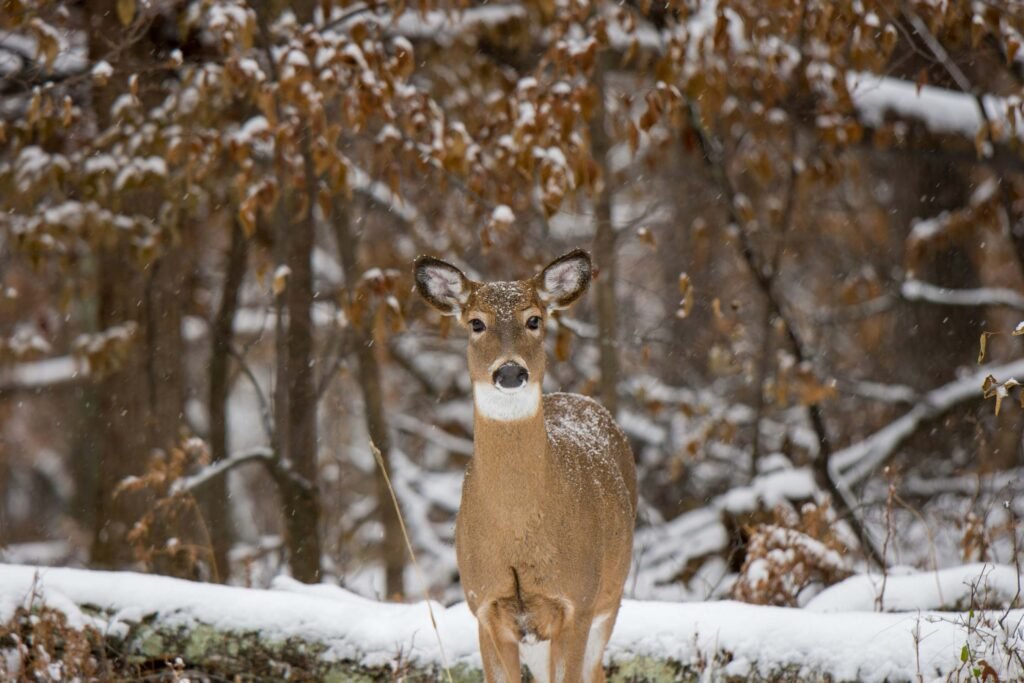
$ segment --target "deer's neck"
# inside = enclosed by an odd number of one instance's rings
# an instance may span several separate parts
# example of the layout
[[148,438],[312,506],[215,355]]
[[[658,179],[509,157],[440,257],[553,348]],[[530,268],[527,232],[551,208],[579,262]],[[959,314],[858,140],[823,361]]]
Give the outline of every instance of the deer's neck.
[[533,386],[523,389],[524,395],[497,395],[492,387],[476,385],[474,389],[474,458],[477,462],[476,468],[480,470],[498,471],[511,469],[522,472],[536,469],[546,460],[547,438],[544,420],[543,403],[539,386]]

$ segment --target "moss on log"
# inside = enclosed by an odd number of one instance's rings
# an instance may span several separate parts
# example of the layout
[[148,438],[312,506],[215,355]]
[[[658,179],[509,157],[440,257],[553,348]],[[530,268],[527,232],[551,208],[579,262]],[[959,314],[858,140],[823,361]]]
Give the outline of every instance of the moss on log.
[[[223,630],[207,623],[174,623],[173,618],[159,619],[152,615],[127,624],[106,611],[84,605],[82,615],[120,626],[102,632],[94,627],[74,628],[60,611],[37,604],[30,609],[21,608],[12,620],[0,628],[0,657],[20,662],[20,671],[12,672],[17,680],[37,680],[39,671],[50,671],[57,661],[66,673],[86,674],[85,678],[158,681],[204,680],[219,681],[319,681],[325,683],[382,683],[386,681],[448,681],[448,676],[439,666],[407,661],[399,652],[393,660],[373,667],[361,662],[331,658],[327,644],[301,638],[274,639],[258,631]],[[800,677],[795,668],[753,678],[725,675],[719,670],[730,659],[725,652],[713,662],[692,665],[646,657],[616,661],[607,670],[609,683],[687,683],[710,679],[725,681],[776,681],[829,680],[820,676]],[[461,662],[450,669],[452,683],[478,683],[484,681],[481,670]],[[92,644],[84,647],[71,648],[71,642]]]

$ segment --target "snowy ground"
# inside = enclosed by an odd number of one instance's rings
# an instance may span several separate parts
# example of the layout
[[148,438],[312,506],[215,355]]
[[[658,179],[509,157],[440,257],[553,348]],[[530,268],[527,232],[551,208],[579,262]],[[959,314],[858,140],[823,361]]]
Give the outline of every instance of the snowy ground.
[[[1020,578],[1011,566],[969,565],[940,572],[888,576],[881,601],[882,577],[856,576],[821,593],[804,609],[765,607],[726,601],[694,603],[625,601],[608,650],[608,662],[624,663],[643,657],[676,662],[710,673],[712,678],[788,672],[815,678],[827,675],[837,680],[882,681],[968,679],[975,662],[984,659],[1000,674],[1000,680],[1020,680],[1023,675],[1024,610],[1001,607],[1020,600]],[[260,634],[261,638],[279,641],[294,639],[323,644],[325,659],[358,661],[368,666],[388,665],[400,657],[423,666],[440,663],[439,636],[449,663],[479,666],[475,621],[463,602],[447,608],[433,603],[439,634],[433,633],[426,604],[380,603],[328,585],[307,586],[282,577],[268,590],[220,586],[149,575],[0,564],[0,624],[8,622],[17,607],[33,601],[64,611],[73,626],[93,625],[104,633],[122,637],[144,618],[189,629],[204,624],[218,630]],[[963,612],[972,597],[989,608]],[[880,601],[888,612],[875,611]]]

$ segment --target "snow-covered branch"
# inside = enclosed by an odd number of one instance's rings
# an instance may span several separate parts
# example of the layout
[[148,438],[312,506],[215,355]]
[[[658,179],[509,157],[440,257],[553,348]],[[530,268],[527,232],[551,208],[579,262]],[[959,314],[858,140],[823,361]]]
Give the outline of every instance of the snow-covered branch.
[[902,496],[913,497],[927,500],[943,495],[954,494],[970,498],[983,494],[1005,500],[1024,493],[1024,468],[1015,468],[1009,470],[984,474],[966,474],[957,476],[940,478],[924,478],[919,475],[911,476],[904,480],[901,489]]
[[49,389],[85,380],[89,375],[88,363],[80,359],[69,355],[39,360],[20,362],[5,368],[0,368],[0,392],[27,391]]
[[912,388],[905,385],[893,385],[861,380],[856,381],[846,380],[837,380],[837,388],[840,393],[861,397],[884,403],[899,404],[913,404],[919,399],[919,393]]
[[265,464],[273,463],[275,456],[271,449],[264,447],[256,447],[233,455],[229,458],[210,464],[195,474],[177,481],[171,489],[171,494],[193,492],[204,485],[234,468],[249,462],[261,461]]
[[962,403],[982,397],[982,385],[986,376],[991,375],[1001,378],[1007,378],[1024,373],[1024,359],[997,366],[987,366],[924,394],[913,408],[896,420],[867,438],[834,453],[830,462],[831,475],[851,486],[864,479],[896,452],[899,447],[927,421],[937,418]]
[[[865,72],[850,72],[847,77],[847,86],[862,122],[866,125],[874,127],[881,125],[888,115],[894,114],[900,117],[921,121],[930,133],[960,135],[972,141],[984,124],[978,105],[979,99],[973,95],[934,86],[925,85]],[[979,100],[983,103],[989,120],[1006,123],[1006,113],[1008,102],[1003,98],[985,94]],[[1004,129],[1008,131],[1012,128],[1007,124]]]
[[462,34],[471,34],[480,28],[495,28],[516,20],[523,20],[527,18],[526,8],[520,2],[469,7],[455,11],[442,10],[406,11],[397,16],[390,13],[371,13],[367,15],[362,8],[346,8],[339,11],[346,12],[347,16],[332,17],[325,26],[328,30],[346,30],[349,23],[357,20],[375,23],[384,27],[390,35],[402,36],[414,40],[427,40],[445,44]]
[[908,280],[901,286],[901,293],[904,299],[911,301],[922,301],[941,305],[974,307],[993,306],[1004,306],[1024,311],[1024,296],[1010,289],[994,288],[954,289],[941,287],[936,285],[918,280]]
[[[685,513],[666,523],[646,526],[637,530],[634,540],[634,565],[626,586],[627,596],[656,596],[660,599],[673,599],[688,600],[708,598],[725,573],[724,561],[720,561],[717,567],[710,563],[705,566],[702,560],[721,553],[727,548],[729,540],[718,510],[709,505]],[[679,580],[690,562],[695,562],[694,576],[688,583]]]
[[47,63],[45,51],[41,49],[38,38],[31,35],[8,31],[0,32],[0,95],[11,95],[28,91],[44,82],[54,83],[81,76],[88,71],[89,63],[81,47],[69,42],[49,26],[46,33],[52,54],[52,63]]

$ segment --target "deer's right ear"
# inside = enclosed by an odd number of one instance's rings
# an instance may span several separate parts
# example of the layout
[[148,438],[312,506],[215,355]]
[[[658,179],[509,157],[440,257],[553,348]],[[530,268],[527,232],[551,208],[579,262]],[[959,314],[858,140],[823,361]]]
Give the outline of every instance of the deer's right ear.
[[433,307],[444,315],[458,316],[462,308],[468,300],[473,288],[473,283],[456,267],[442,260],[428,256],[421,256],[416,259],[414,269],[415,286],[420,295]]

